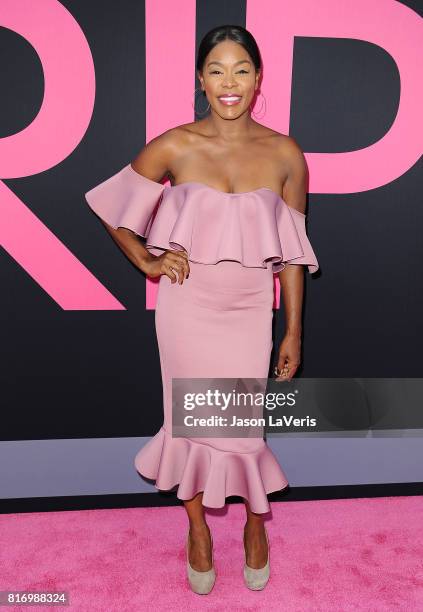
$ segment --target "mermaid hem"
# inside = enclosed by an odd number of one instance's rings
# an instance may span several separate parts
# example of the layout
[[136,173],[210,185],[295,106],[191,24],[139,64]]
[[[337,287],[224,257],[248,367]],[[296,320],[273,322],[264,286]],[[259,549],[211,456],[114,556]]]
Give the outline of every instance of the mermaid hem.
[[162,491],[168,491],[177,486],[177,497],[182,500],[192,499],[198,492],[203,492],[203,505],[212,508],[220,508],[225,505],[227,497],[235,495],[247,499],[252,512],[262,514],[270,510],[267,494],[283,489],[288,486],[288,481],[270,448],[265,444],[255,452],[243,452],[221,450],[207,444],[200,443],[188,438],[174,438],[162,428],[137,454],[134,462],[137,471],[145,477],[155,481],[155,487]]

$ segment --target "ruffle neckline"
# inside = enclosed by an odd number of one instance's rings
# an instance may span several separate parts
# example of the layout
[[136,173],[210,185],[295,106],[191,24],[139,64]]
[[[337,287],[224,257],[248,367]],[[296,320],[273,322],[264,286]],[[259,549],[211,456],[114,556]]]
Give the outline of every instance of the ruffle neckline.
[[235,260],[247,267],[260,267],[267,268],[270,264],[274,273],[284,270],[287,263],[307,265],[310,273],[317,272],[319,265],[306,232],[306,215],[287,205],[280,195],[265,186],[249,192],[226,193],[199,182],[188,182],[169,187],[151,180],[136,172],[129,163],[121,170],[86,193],[85,197],[92,210],[113,228],[124,227],[146,238],[146,247],[153,255],[160,255],[165,250],[185,250],[190,261],[212,265],[224,260]]
[[157,256],[167,249],[186,250],[189,260],[200,263],[212,265],[224,260],[235,260],[247,267],[267,267],[270,262],[275,273],[285,268],[286,262],[307,265],[310,273],[315,272],[319,266],[306,233],[304,214],[287,205],[279,195],[265,187],[248,192],[232,193],[225,193],[201,183],[190,182],[171,187],[164,187],[163,200],[154,220],[146,236],[146,248]]

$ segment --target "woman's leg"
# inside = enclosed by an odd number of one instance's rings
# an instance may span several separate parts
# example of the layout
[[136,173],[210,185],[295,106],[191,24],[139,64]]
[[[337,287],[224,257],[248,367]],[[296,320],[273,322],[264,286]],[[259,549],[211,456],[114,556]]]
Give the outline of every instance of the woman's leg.
[[266,565],[268,550],[263,518],[261,514],[252,513],[248,502],[244,497],[244,501],[246,509],[247,518],[244,529],[244,541],[246,553],[246,564],[253,569],[258,569],[262,568]]
[[203,493],[199,492],[195,497],[190,500],[185,500],[184,504],[189,520],[189,561],[192,568],[198,571],[206,571],[210,570],[212,566],[211,543],[211,534],[205,518],[204,507],[202,503]]

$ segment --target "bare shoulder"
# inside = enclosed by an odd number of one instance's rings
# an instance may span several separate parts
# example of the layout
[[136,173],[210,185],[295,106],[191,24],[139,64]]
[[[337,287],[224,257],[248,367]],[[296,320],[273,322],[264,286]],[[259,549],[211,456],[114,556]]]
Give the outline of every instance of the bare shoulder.
[[301,165],[305,162],[305,158],[301,148],[296,140],[291,136],[284,134],[257,123],[259,139],[273,147],[274,151],[273,151],[285,165]]
[[[168,175],[173,160],[184,151],[185,147],[189,144],[190,132],[183,124],[167,130],[149,141],[139,152],[135,159],[131,161],[132,168],[144,176],[154,181],[160,181]],[[192,124],[185,124],[188,126]]]
[[276,149],[281,161],[287,168],[300,169],[306,167],[306,162],[303,151],[297,141],[292,136],[281,134],[276,132],[274,140]]
[[286,171],[286,177],[283,186],[283,198],[287,204],[301,213],[305,215],[306,199],[306,195],[308,188],[308,169],[304,154],[301,148],[295,139],[290,136],[284,136],[280,141],[278,145],[278,153]]

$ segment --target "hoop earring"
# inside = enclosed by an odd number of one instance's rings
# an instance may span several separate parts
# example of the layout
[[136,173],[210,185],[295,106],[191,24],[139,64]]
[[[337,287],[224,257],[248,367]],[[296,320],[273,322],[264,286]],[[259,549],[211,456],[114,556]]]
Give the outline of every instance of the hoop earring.
[[196,115],[200,115],[201,116],[207,113],[210,108],[210,102],[207,107],[204,111],[202,111],[200,112],[196,110],[195,106],[197,98],[197,91],[202,91],[205,98],[205,92],[199,88],[196,88],[194,91],[194,103],[192,103],[192,106]]
[[[256,114],[254,110],[251,108],[251,104],[250,106],[251,114],[257,119],[261,119],[266,113],[267,108],[266,105],[266,99],[264,95],[260,90],[260,94],[263,98],[262,103],[259,111],[260,112]],[[265,109],[263,115],[262,114],[259,118],[258,114],[262,111],[263,107]]]

